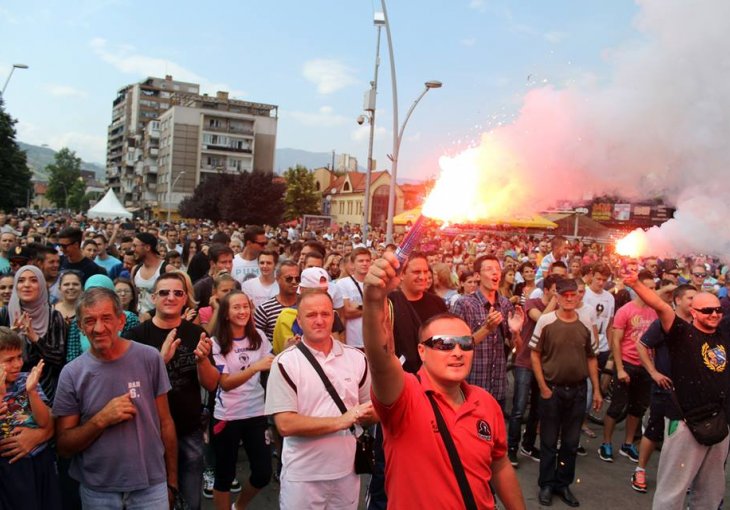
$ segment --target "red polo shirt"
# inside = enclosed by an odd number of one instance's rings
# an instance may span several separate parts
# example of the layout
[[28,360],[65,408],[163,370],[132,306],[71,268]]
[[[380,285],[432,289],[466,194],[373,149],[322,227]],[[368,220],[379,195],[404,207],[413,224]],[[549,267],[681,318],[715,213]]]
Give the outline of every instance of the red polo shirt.
[[[372,394],[372,401],[381,421],[384,432],[384,447],[386,458],[386,488],[389,509],[464,509],[464,502],[447,451],[438,430],[434,414],[426,392],[434,391],[425,369],[419,370],[420,382],[414,374],[405,373],[404,389],[398,399],[390,406],[382,405]],[[494,502],[488,483],[491,477],[491,461],[504,457],[507,451],[506,436],[503,415],[495,399],[482,388],[462,383],[462,387],[466,400],[456,412],[439,393],[435,393],[435,399],[451,434],[479,509],[494,509]]]

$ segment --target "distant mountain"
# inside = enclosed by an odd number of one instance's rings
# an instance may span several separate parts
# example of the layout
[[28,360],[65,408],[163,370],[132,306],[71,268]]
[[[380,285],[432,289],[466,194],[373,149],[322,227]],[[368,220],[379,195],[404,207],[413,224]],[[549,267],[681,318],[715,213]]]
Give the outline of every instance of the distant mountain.
[[[34,180],[47,181],[49,177],[45,170],[46,166],[54,161],[56,151],[46,146],[37,146],[21,142],[17,142],[21,150],[26,151],[28,167],[32,170]],[[84,162],[82,160],[81,169],[91,171],[95,173],[97,181],[104,182],[105,178],[105,168],[103,164]]]
[[[322,167],[330,167],[332,164],[333,156],[331,152],[312,152],[304,150],[287,148],[276,149],[275,158],[275,173],[279,174],[283,174],[288,168],[296,166],[298,164],[310,169]],[[364,171],[365,167],[359,163],[358,170]]]

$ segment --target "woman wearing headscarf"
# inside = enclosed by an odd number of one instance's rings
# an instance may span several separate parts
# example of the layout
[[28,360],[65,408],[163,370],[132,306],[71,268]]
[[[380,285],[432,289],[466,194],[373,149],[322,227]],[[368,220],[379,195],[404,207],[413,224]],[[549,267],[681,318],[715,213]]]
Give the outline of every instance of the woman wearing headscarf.
[[[90,341],[83,332],[81,332],[77,321],[72,321],[69,328],[67,339],[67,346],[66,361],[69,362],[76,358],[89,349],[90,345]],[[105,275],[93,275],[86,280],[84,287],[84,292],[95,287],[102,287],[115,292],[115,285],[111,279]],[[123,329],[120,334],[121,338],[126,338],[126,333],[132,329],[140,323],[137,315],[133,312],[125,310],[125,324]]]
[[40,384],[49,401],[53,401],[60,372],[66,361],[66,323],[62,314],[53,308],[49,301],[48,291],[44,277],[40,269],[32,265],[25,265],[16,272],[12,294],[8,306],[8,325],[22,336],[25,341],[23,357],[23,371],[28,371],[43,358],[46,368],[41,376]]

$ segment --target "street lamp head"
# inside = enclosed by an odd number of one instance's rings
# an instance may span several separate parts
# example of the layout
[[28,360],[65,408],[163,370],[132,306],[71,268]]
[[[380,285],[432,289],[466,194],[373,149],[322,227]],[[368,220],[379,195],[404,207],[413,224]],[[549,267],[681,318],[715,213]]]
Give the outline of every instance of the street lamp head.
[[15,68],[22,69],[28,69],[29,67],[28,65],[22,64],[13,64],[14,69]]
[[439,81],[435,80],[430,80],[425,83],[426,88],[429,89],[441,88],[443,84]]
[[386,23],[385,17],[383,12],[375,12],[374,15],[374,19],[373,21],[375,26],[384,26]]

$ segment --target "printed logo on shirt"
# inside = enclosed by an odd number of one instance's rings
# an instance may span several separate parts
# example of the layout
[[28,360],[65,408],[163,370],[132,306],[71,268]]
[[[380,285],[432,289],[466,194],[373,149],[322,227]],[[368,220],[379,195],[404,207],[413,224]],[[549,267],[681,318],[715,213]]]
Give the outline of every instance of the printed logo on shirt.
[[135,399],[141,397],[140,389],[141,385],[140,381],[135,381],[131,382],[128,382],[128,389],[130,397],[130,398]]
[[708,368],[714,372],[723,373],[727,364],[727,355],[724,346],[720,345],[712,348],[706,343],[704,343],[701,350],[704,363]]
[[239,352],[238,355],[239,362],[240,362],[242,366],[247,367],[249,363],[249,357],[248,353],[244,352]]
[[476,424],[478,436],[486,441],[492,441],[492,436],[491,429],[488,423],[484,420],[478,420]]

